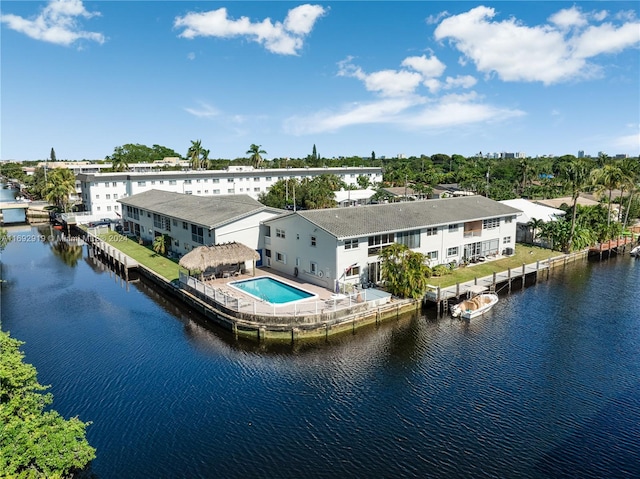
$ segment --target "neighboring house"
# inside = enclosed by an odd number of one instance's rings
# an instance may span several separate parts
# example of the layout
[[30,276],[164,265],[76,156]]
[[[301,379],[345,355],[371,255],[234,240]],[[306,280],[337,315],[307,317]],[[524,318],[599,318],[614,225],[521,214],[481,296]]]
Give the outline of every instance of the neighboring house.
[[158,235],[165,234],[170,237],[170,251],[179,256],[198,246],[237,242],[260,252],[263,247],[260,236],[260,223],[281,214],[283,210],[267,207],[247,195],[229,195],[214,197],[201,197],[157,190],[156,189],[118,200],[122,207],[124,228],[149,243]]
[[[549,199],[540,199],[532,200],[534,203],[554,208],[560,208],[564,205],[571,207],[573,204],[573,199],[570,195],[566,197],[562,197]],[[600,203],[588,195],[580,194],[577,200],[577,204],[583,206],[592,206],[597,205]]]
[[432,198],[443,198],[465,196],[471,196],[477,193],[466,190],[461,189],[457,183],[452,184],[439,184],[434,187],[430,196]]
[[528,223],[534,218],[545,222],[554,221],[563,216],[567,213],[562,210],[538,204],[526,199],[513,199],[511,200],[504,200],[499,202],[520,210],[523,212],[515,219],[518,225],[516,237],[516,242],[537,242],[532,237],[533,233]]
[[430,265],[447,264],[503,252],[515,248],[516,218],[520,210],[480,196],[465,197],[361,206],[357,208],[338,208],[292,212],[264,221],[264,245],[263,264],[285,274],[291,274],[308,282],[334,289],[337,282],[360,283],[379,282],[381,278],[379,252],[388,245],[401,242],[414,250],[425,254],[430,260]]
[[358,176],[366,176],[372,184],[382,182],[382,170],[378,167],[295,168],[277,169],[255,169],[250,166],[231,166],[225,170],[162,171],[139,173],[130,172],[78,174],[76,179],[80,182],[81,198],[85,209],[94,215],[114,217],[116,213],[120,214],[119,200],[153,189],[206,197],[238,194],[247,195],[255,199],[262,193],[266,193],[278,180],[314,178],[321,175],[330,174],[338,176],[348,185],[357,185]]
[[409,186],[402,186],[400,187],[392,187],[382,188],[382,191],[388,199],[389,202],[410,201],[421,200],[425,199],[429,196],[416,190],[415,190]]
[[335,199],[339,207],[345,207],[366,205],[371,203],[371,198],[376,194],[376,190],[369,188],[365,189],[353,190],[341,190],[335,192]]

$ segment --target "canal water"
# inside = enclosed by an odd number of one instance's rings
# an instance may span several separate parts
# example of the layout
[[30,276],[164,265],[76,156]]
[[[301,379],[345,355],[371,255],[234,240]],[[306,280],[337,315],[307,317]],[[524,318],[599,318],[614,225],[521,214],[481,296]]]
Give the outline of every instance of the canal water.
[[435,316],[435,311],[391,322],[320,344],[274,348],[234,341],[184,308],[162,298],[145,282],[126,283],[88,257],[86,247],[62,241],[48,225],[10,227],[14,240],[2,255],[2,328],[24,342],[25,359],[36,366],[41,384],[50,384],[56,410],[91,422],[87,437],[98,453],[92,465],[93,478],[337,478],[407,478],[640,478],[640,262],[627,255],[601,262],[583,262],[558,269],[534,286],[505,295],[487,316],[468,323]]

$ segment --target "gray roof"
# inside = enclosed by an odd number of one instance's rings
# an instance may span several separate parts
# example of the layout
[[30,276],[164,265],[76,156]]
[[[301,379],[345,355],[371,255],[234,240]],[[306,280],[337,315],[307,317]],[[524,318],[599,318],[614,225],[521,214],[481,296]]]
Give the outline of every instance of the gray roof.
[[124,205],[128,205],[192,223],[214,228],[258,212],[264,210],[280,212],[280,210],[269,208],[247,195],[241,195],[197,196],[158,190],[151,190],[117,200]]
[[454,223],[486,219],[502,216],[518,215],[520,210],[481,196],[468,196],[464,197],[439,199],[419,201],[372,205],[346,208],[338,208],[300,211],[296,213],[313,224],[323,229],[338,238],[346,238],[390,232],[403,231]]

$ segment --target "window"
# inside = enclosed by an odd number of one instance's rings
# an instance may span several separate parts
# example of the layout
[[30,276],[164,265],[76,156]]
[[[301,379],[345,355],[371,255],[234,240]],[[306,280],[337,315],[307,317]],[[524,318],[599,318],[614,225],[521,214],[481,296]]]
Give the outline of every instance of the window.
[[112,186],[115,187],[117,186],[117,182],[112,182]]
[[390,245],[394,243],[395,235],[392,233],[385,234],[368,237],[368,245],[369,247],[368,252],[368,256],[372,256],[376,255],[385,247]]
[[272,254],[270,249],[265,249],[265,256],[269,258],[271,258]]
[[118,211],[119,209],[119,205],[115,205],[114,208],[115,211]]
[[173,226],[177,226],[178,224],[178,223],[176,219],[173,219],[172,222]]
[[164,180],[159,180],[159,184],[162,184],[160,185],[164,184]]
[[212,181],[214,183],[219,183],[220,181],[220,179],[218,178],[213,178]]
[[254,177],[254,181],[256,182],[260,181],[260,178],[258,177]]
[[228,194],[232,194],[234,193],[234,189],[228,189],[227,192]]
[[197,181],[195,182],[200,183],[200,179],[199,178],[195,180]]
[[146,186],[146,181],[138,181],[137,184],[139,186]]
[[96,194],[95,198],[98,199],[100,198],[100,195],[98,194]]
[[107,211],[111,211],[111,206],[107,206]]
[[457,256],[458,254],[459,248],[457,247],[452,247],[447,249],[447,256]]
[[414,231],[402,232],[396,233],[396,242],[404,245],[410,248],[420,248],[420,230],[412,230]]
[[505,217],[505,223],[512,223],[514,218],[513,216],[508,216],[510,217]]
[[109,182],[105,182],[104,185],[105,187],[109,187]]
[[107,200],[111,199],[111,195],[110,194],[106,194],[106,198]]
[[100,211],[101,208],[99,207],[101,206],[97,206],[96,209],[98,211]]
[[233,183],[234,181],[234,179],[232,178],[227,178],[227,182],[229,183]]
[[438,258],[438,251],[433,251],[426,253],[426,255],[429,259],[433,260],[437,260]]
[[316,275],[318,271],[317,263],[313,262],[310,262],[310,273]]
[[193,224],[191,225],[192,241],[195,243],[204,244],[204,239],[203,228]]
[[503,238],[503,242],[504,244],[508,244],[511,243],[511,237],[509,236],[507,236]]
[[191,184],[192,182],[192,180],[190,179],[185,179],[184,182],[184,184]]
[[187,230],[188,228],[188,223],[186,222],[182,222],[182,226],[184,230]]
[[354,267],[349,267],[345,272],[345,276],[359,276],[360,274],[360,266],[352,266]]
[[492,219],[483,220],[483,229],[491,229],[498,228],[500,225],[500,218],[490,218]]
[[310,244],[312,247],[316,247],[317,243],[317,241],[316,236],[311,236],[310,240]]
[[113,199],[118,199],[118,194],[113,194]]
[[358,245],[359,241],[356,237],[355,239],[345,240],[344,246],[345,250],[350,249],[354,249],[358,248]]
[[276,261],[286,264],[286,255],[282,253],[278,252],[276,252]]
[[268,176],[266,177],[266,181],[271,181],[272,179],[272,177]]
[[426,228],[426,230],[425,231],[427,236],[432,236],[437,235],[438,231],[437,227],[433,227],[431,228]]
[[220,190],[219,189],[215,189],[211,192],[214,194],[220,194]]
[[284,239],[285,238],[286,238],[285,230],[284,230],[277,228],[276,229],[276,237]]
[[459,229],[459,224],[449,224],[448,227],[448,231],[451,232],[457,232]]
[[176,185],[176,180],[169,180],[169,185]]
[[191,190],[186,190],[184,193],[187,195],[191,195],[193,194]]
[[128,205],[126,205],[126,215],[136,220],[139,220],[139,209]]
[[260,187],[255,187],[254,190],[254,192],[260,192]]
[[151,185],[155,185],[156,181],[155,183],[155,180],[151,180]]

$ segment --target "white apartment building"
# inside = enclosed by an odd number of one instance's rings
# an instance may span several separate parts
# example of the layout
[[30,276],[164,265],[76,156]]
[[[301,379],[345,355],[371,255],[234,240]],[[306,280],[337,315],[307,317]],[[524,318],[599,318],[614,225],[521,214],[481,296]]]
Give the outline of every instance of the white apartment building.
[[303,280],[334,290],[336,283],[378,283],[381,277],[379,253],[386,247],[394,243],[400,243],[427,256],[430,266],[453,263],[489,255],[513,252],[516,240],[516,218],[521,210],[481,196],[461,197],[363,206],[356,208],[338,208],[292,212],[264,221],[264,243],[263,264],[283,273],[299,277]]
[[382,182],[382,169],[378,167],[340,167],[265,169],[256,169],[250,166],[231,166],[225,170],[205,170],[108,173],[81,173],[76,176],[80,187],[80,196],[86,211],[90,211],[92,215],[114,218],[122,214],[118,200],[154,189],[197,196],[213,196],[242,194],[257,199],[261,193],[266,193],[273,184],[280,180],[313,178],[325,174],[337,175],[348,185],[357,185],[358,176],[366,176],[371,184]]
[[166,235],[169,239],[169,250],[174,254],[180,256],[199,246],[236,242],[260,252],[263,246],[260,234],[260,223],[283,213],[283,210],[268,207],[245,194],[231,195],[222,195],[215,197],[201,197],[156,190],[151,190],[118,200],[122,207],[122,214],[126,230],[147,242],[152,242],[157,235]]

